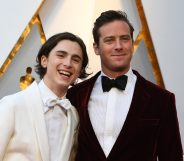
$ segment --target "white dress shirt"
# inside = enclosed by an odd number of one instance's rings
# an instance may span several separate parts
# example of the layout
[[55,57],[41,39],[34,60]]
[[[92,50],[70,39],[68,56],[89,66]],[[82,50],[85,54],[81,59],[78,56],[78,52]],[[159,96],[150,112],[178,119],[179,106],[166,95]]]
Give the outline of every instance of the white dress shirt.
[[129,69],[129,70],[125,75],[129,76],[128,77],[127,83],[126,87],[124,91],[122,91],[116,88],[112,88],[109,92],[103,92],[102,87],[101,80],[101,76],[106,74],[103,73],[98,77],[94,85],[94,87],[91,94],[88,106],[88,110],[90,119],[95,133],[100,144],[107,158],[123,126],[129,110],[133,95],[136,81],[137,78],[135,74],[133,74],[132,69]]
[[57,105],[52,108],[48,108],[46,104],[46,102],[50,99],[56,99],[57,97],[45,84],[43,80],[42,79],[38,85],[38,86],[40,90],[41,96],[44,106],[44,113],[47,131],[49,144],[50,154],[50,161],[57,161],[58,159],[62,144],[62,142],[58,143],[58,140],[60,140],[60,138],[64,138],[67,126],[67,117],[63,110]]

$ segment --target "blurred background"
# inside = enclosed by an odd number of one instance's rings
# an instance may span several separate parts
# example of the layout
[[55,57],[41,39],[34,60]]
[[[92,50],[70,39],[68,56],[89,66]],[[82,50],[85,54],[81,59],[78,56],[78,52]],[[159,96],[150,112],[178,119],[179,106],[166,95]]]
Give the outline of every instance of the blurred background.
[[92,0],[88,1],[84,0],[79,0],[75,1],[71,0],[17,0],[13,1],[7,0],[6,1],[0,0],[1,5],[0,6],[0,99],[4,96],[25,89],[33,80],[40,81],[34,70],[36,56],[41,45],[51,36],[59,32],[69,31],[80,36],[86,44],[89,56],[89,64],[88,71],[94,74],[100,69],[100,62],[99,57],[95,55],[92,46],[93,42],[92,33],[93,22],[99,15],[102,11],[113,9],[118,10],[122,10],[126,12],[135,29],[134,36],[135,46],[135,51],[131,67],[137,70],[147,79],[174,93],[176,97],[176,102],[179,121],[183,145],[184,147],[184,100],[183,96],[184,86],[182,83],[184,82],[184,72],[181,71],[184,67],[184,47],[183,43],[184,33],[184,25],[183,12],[184,0],[153,0]]

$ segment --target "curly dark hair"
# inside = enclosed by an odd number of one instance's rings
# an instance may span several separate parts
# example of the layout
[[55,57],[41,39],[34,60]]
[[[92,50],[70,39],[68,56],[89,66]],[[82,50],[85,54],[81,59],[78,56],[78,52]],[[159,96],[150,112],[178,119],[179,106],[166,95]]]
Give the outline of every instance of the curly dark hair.
[[69,40],[78,43],[81,48],[83,55],[83,59],[81,73],[79,77],[80,78],[82,79],[87,77],[89,75],[86,71],[86,70],[88,63],[88,57],[85,44],[84,43],[82,39],[76,35],[73,34],[69,32],[62,32],[64,33],[59,33],[55,35],[54,35],[47,40],[42,46],[39,51],[36,59],[37,65],[36,63],[35,69],[36,73],[40,76],[40,79],[42,79],[46,73],[47,69],[42,67],[41,62],[41,58],[43,55],[47,57],[48,57],[52,49],[62,40]]
[[93,31],[93,35],[94,41],[98,46],[99,44],[99,39],[100,35],[99,31],[100,27],[107,23],[111,22],[115,20],[118,20],[123,21],[127,23],[130,29],[130,32],[132,40],[133,40],[133,35],[134,29],[132,25],[129,20],[128,21],[127,15],[126,13],[122,11],[108,10],[109,11],[102,12],[100,16],[98,17],[94,23]]

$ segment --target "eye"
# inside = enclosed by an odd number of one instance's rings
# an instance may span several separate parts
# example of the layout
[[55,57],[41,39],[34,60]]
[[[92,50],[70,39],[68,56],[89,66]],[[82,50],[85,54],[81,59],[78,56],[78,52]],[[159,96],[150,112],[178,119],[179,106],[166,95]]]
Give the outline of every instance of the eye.
[[108,38],[103,41],[107,44],[109,44],[113,43],[113,39],[112,38]]
[[59,58],[64,58],[65,56],[65,54],[63,53],[58,53],[55,55]]
[[76,63],[80,63],[81,62],[81,58],[77,56],[75,57],[73,57],[72,60]]
[[57,52],[56,50],[56,56],[59,58],[64,58],[67,54],[67,52],[62,50],[58,50]]
[[79,59],[72,59],[76,62],[79,62]]
[[57,56],[63,58],[65,56],[62,54],[60,54]]
[[128,35],[126,36],[121,37],[122,42],[123,41],[127,41],[131,40],[131,37]]

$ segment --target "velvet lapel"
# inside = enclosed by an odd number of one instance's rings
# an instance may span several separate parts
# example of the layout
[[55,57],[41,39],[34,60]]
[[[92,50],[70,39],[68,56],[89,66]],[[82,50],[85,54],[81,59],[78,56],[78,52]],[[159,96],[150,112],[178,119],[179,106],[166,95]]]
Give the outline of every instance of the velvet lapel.
[[44,117],[43,106],[43,102],[42,104],[40,93],[36,82],[33,82],[26,90],[27,94],[25,97],[28,109],[30,110],[31,115],[33,123],[35,127],[36,134],[38,143],[40,149],[41,155],[43,161],[49,161],[49,147],[47,134],[45,121]]
[[136,133],[138,123],[141,116],[142,111],[144,110],[150,99],[150,96],[145,89],[145,81],[138,73],[134,71],[135,72],[133,73],[137,75],[137,79],[133,96],[131,105],[126,119],[119,136],[118,137],[108,157],[111,160],[110,158],[114,158],[117,154],[117,150],[118,152],[120,148],[121,150],[122,151],[131,140],[132,136],[134,136]]
[[82,108],[81,112],[79,112],[83,115],[79,118],[81,118],[85,119],[80,121],[80,122],[85,124],[84,126],[85,128],[85,132],[87,136],[88,134],[88,137],[92,139],[89,140],[91,140],[93,147],[94,150],[95,148],[96,155],[100,155],[105,161],[106,157],[97,138],[92,126],[89,116],[88,109],[88,104],[93,87],[96,81],[96,80],[100,74],[100,72],[98,72],[95,76],[88,80],[88,82],[87,82],[85,87],[83,88],[85,92],[84,91],[85,96],[83,97],[84,98],[82,99],[86,101],[83,101]]

